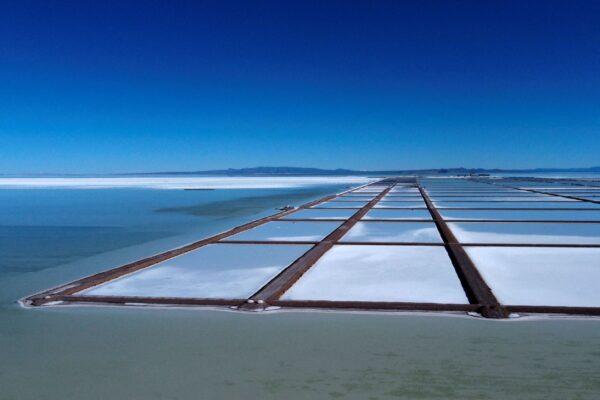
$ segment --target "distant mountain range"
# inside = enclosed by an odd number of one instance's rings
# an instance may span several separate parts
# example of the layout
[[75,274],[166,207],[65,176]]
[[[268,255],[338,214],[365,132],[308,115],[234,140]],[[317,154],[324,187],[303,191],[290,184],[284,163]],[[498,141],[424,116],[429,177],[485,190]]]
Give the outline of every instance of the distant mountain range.
[[235,176],[239,177],[258,176],[346,176],[350,175],[371,176],[418,175],[448,175],[493,174],[501,173],[505,174],[516,173],[520,174],[529,173],[600,173],[600,166],[585,168],[545,168],[523,169],[506,169],[496,168],[492,169],[480,168],[442,168],[420,169],[375,170],[329,169],[294,167],[260,167],[233,169],[186,171],[167,171],[132,173],[108,173],[98,174],[66,173],[59,174],[52,173],[4,174],[0,172],[0,177],[115,177],[174,176]]
[[405,174],[428,175],[433,175],[437,174],[444,175],[448,174],[455,175],[482,174],[507,173],[554,173],[558,172],[565,173],[600,173],[600,166],[595,167],[583,168],[546,168],[524,169],[496,169],[474,168],[465,168],[461,167],[457,168],[421,169],[399,170],[362,170],[340,169],[326,169],[294,167],[262,167],[231,169],[196,171],[179,171],[123,174],[130,176],[146,176],[155,175],[184,176],[218,175],[225,176],[333,176],[356,175],[400,175]]

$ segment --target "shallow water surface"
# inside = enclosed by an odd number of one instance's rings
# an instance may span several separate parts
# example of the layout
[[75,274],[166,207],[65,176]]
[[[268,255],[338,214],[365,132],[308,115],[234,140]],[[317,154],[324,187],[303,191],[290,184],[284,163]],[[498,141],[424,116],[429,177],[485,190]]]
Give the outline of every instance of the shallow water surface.
[[600,339],[598,322],[589,321],[514,321],[502,322],[448,317],[313,313],[290,313],[254,315],[211,311],[151,309],[153,310],[88,308],[21,311],[17,309],[5,311],[0,339],[2,399],[96,399],[119,398],[170,399],[239,399],[243,398],[292,399],[338,398],[359,399],[417,398],[438,399],[562,399],[569,398],[594,399],[599,391]]
[[[318,188],[196,191],[121,189],[74,190],[0,190],[0,399],[7,399],[295,399],[386,399],[390,398],[421,399],[563,399],[567,398],[594,399],[600,391],[600,320],[556,320],[490,321],[468,317],[394,314],[354,314],[298,312],[252,314],[192,309],[84,307],[22,309],[14,302],[27,294],[187,243],[275,211],[275,202],[298,204],[343,189],[341,185]],[[243,198],[251,198],[252,208],[242,212],[235,207],[244,203]],[[221,211],[210,214],[211,206]]]

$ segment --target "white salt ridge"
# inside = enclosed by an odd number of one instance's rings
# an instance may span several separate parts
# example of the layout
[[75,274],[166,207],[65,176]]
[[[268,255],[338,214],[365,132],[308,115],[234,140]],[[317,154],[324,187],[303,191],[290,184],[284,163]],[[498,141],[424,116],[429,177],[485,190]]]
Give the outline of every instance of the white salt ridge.
[[466,247],[467,252],[476,265],[479,271],[501,303],[511,305],[565,306],[600,307],[600,291],[597,286],[600,281],[600,248],[534,248]]
[[335,247],[324,255],[282,298],[288,300],[372,301],[452,303],[467,304],[468,302],[444,247],[406,246],[344,246]]
[[0,178],[0,189],[25,188],[58,188],[81,189],[126,188],[169,189],[255,189],[292,188],[322,185],[349,184],[357,185],[364,184],[373,180],[368,178],[352,176],[344,177],[134,177],[126,177],[60,178]]

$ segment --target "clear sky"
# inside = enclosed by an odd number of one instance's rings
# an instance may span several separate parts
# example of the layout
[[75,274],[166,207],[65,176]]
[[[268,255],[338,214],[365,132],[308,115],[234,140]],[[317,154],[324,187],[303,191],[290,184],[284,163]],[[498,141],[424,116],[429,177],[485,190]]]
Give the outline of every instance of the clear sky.
[[161,171],[260,166],[304,166],[328,168],[385,169],[444,167],[578,167],[600,165],[600,1],[440,1],[297,1],[68,1],[1,1],[0,6],[0,173]]

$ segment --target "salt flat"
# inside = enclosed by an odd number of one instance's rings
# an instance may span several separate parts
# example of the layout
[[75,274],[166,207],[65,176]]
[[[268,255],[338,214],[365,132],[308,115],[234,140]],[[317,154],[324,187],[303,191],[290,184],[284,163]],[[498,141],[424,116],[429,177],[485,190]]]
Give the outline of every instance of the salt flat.
[[89,177],[67,178],[63,177],[49,178],[0,178],[0,188],[69,188],[73,189],[114,188],[139,188],[162,189],[257,189],[302,187],[315,185],[350,184],[356,185],[366,183],[373,180],[368,178],[359,176],[335,177],[216,177]]

